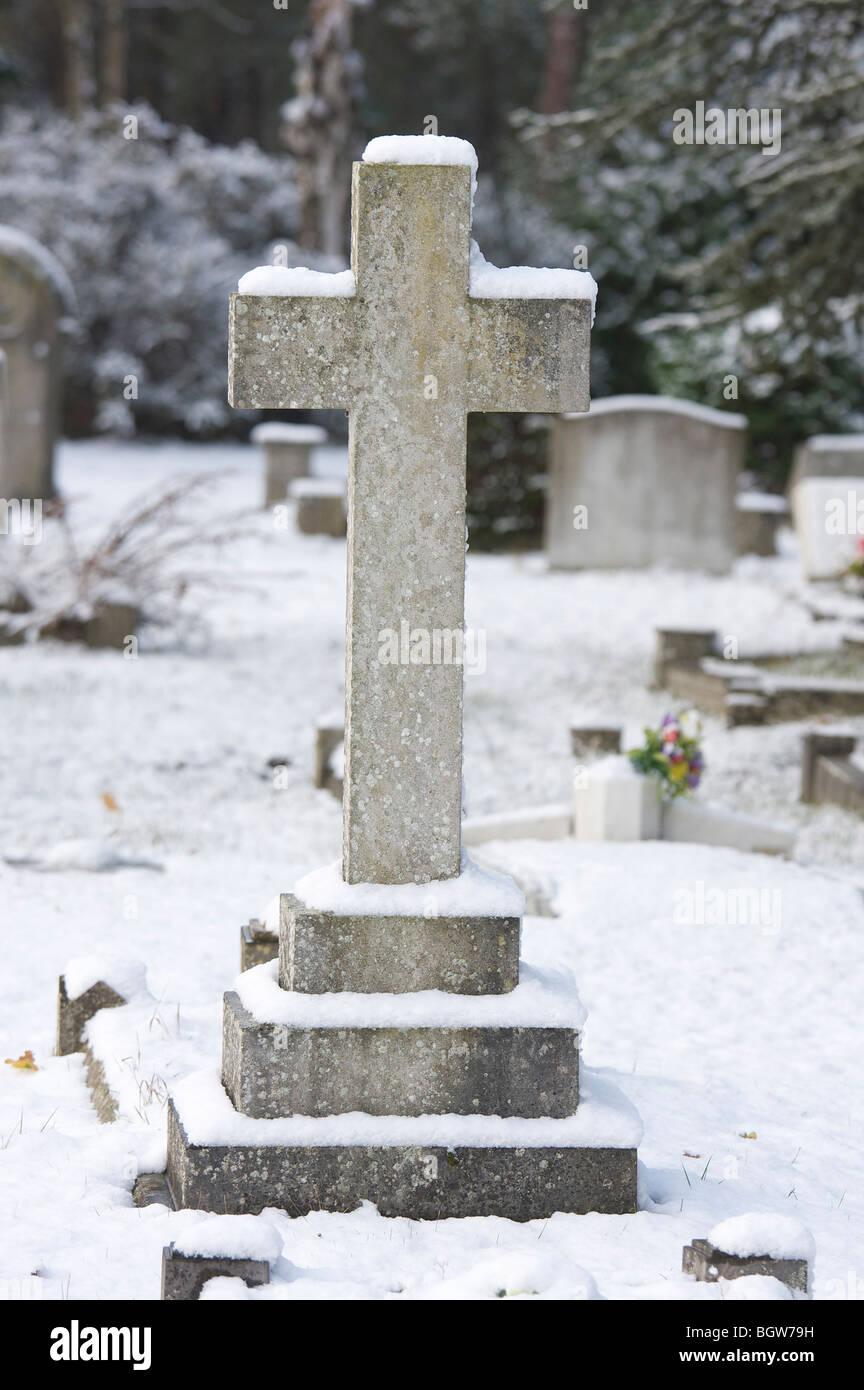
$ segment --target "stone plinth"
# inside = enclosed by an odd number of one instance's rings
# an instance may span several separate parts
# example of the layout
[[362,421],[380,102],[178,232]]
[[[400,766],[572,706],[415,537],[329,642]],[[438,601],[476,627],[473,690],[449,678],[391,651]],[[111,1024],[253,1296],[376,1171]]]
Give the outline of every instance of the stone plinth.
[[665,689],[669,667],[695,666],[713,651],[715,640],[714,630],[679,628],[671,629],[657,628],[655,636],[655,648],[653,677],[655,688]]
[[805,1259],[778,1259],[763,1255],[745,1257],[729,1254],[716,1248],[705,1239],[694,1239],[690,1244],[683,1247],[682,1267],[684,1272],[703,1282],[716,1282],[720,1279],[733,1279],[754,1275],[772,1276],[792,1289],[806,1295],[808,1288],[808,1265]]
[[298,478],[289,485],[289,495],[296,504],[296,520],[298,528],[303,534],[329,536],[335,538],[346,536],[347,527],[344,484],[338,479],[322,478]]
[[746,440],[745,417],[664,396],[615,396],[592,402],[589,414],[567,414],[553,418],[550,443],[550,470],[546,520],[546,549],[550,565],[557,568],[639,568],[661,563],[717,573],[727,573],[738,552],[737,482]]
[[294,480],[307,477],[310,472],[310,459],[313,448],[323,446],[327,441],[326,431],[319,426],[272,422],[267,422],[254,428],[250,436],[253,443],[263,448],[265,456],[265,473],[264,506],[269,507],[285,500],[290,485]]
[[278,934],[269,930],[257,919],[252,919],[241,928],[241,944],[240,967],[242,972],[276,958],[279,951],[279,941]]
[[222,1082],[236,1109],[251,1117],[320,1116],[359,1111],[372,1115],[481,1114],[564,1117],[574,1112],[578,1103],[579,1039],[575,1028],[458,1026],[317,1027],[257,1022],[233,991],[225,995],[222,1064]]
[[311,993],[342,991],[361,993],[396,993],[436,989],[453,993],[473,995],[510,992],[518,981],[521,920],[518,916],[496,917],[355,914],[349,915],[308,908],[291,894],[282,894],[280,901],[280,984],[283,989]]
[[864,770],[849,761],[858,741],[855,736],[835,735],[817,731],[804,734],[802,750],[802,776],[800,800],[811,804],[831,803],[864,816]]

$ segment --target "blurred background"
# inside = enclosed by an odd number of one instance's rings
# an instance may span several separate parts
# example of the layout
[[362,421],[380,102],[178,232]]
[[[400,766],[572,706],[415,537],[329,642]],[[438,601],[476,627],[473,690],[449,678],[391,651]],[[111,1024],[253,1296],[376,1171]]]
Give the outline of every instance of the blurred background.
[[[3,0],[0,4],[0,221],[33,236],[53,253],[70,278],[77,300],[75,337],[66,357],[61,430],[68,436],[244,438],[259,416],[231,411],[226,402],[227,296],[244,270],[269,262],[339,270],[347,261],[350,163],[373,135],[433,130],[472,141],[481,164],[474,233],[490,261],[588,267],[600,285],[592,364],[593,394],[664,393],[743,413],[750,421],[748,465],[770,489],[783,487],[795,442],[819,432],[864,431],[862,319],[864,308],[864,9],[858,0],[750,0],[744,5],[685,0],[593,0],[579,9],[569,0],[138,0]],[[536,544],[542,521],[546,436],[542,419],[475,415],[470,421],[469,508],[474,545]],[[773,157],[752,146],[677,145],[672,138],[673,112],[701,101],[722,107],[780,108],[783,146]],[[130,376],[138,382],[137,398],[121,389]]]

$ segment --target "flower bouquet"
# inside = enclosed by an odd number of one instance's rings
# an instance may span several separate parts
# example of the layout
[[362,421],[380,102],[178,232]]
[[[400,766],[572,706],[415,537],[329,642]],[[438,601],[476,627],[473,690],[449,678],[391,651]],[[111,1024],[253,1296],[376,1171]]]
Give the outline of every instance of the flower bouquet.
[[705,765],[699,741],[701,726],[695,711],[689,710],[676,715],[666,714],[659,729],[645,728],[645,741],[641,747],[629,751],[630,761],[639,772],[658,779],[660,796],[668,799],[687,794],[698,787]]

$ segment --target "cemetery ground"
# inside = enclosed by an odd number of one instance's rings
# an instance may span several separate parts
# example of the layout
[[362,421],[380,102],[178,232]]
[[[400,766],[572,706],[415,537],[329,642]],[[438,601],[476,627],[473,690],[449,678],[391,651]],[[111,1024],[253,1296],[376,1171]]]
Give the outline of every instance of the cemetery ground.
[[[6,784],[0,853],[0,887],[7,936],[2,983],[2,1058],[32,1054],[37,1068],[0,1068],[0,1278],[8,1295],[88,1299],[157,1299],[161,1250],[208,1214],[132,1205],[135,1175],[164,1167],[165,1095],[186,1075],[218,1069],[221,995],[237,976],[239,926],[306,872],[340,856],[340,805],[311,781],[314,723],[342,703],[345,541],[302,535],[262,511],[209,561],[218,583],[203,592],[200,621],[142,637],[137,658],[50,642],[4,650],[0,690]],[[475,847],[471,857],[512,873],[530,891],[524,938],[534,959],[572,967],[588,1014],[582,1045],[587,1066],[614,1080],[643,1117],[638,1214],[561,1216],[522,1225],[495,1217],[421,1222],[382,1218],[369,1204],[348,1215],[266,1213],[285,1243],[266,1288],[212,1287],[210,1294],[252,1299],[587,1298],[712,1301],[747,1295],[747,1286],[699,1284],[681,1274],[681,1247],[725,1217],[752,1210],[797,1216],[816,1237],[813,1291],[817,1299],[862,1297],[861,1048],[855,1036],[864,948],[864,824],[836,808],[798,805],[802,724],[728,730],[706,719],[706,800],[799,828],[793,862],[682,843],[503,842]],[[465,677],[465,811],[474,815],[568,799],[573,770],[567,729],[574,720],[625,723],[631,741],[666,712],[670,698],[648,688],[655,628],[690,624],[736,638],[741,652],[820,649],[831,628],[810,618],[794,555],[743,559],[723,578],[656,569],[635,573],[548,573],[540,556],[468,555],[467,625],[486,635],[486,668]],[[132,498],[178,477],[213,469],[213,486],[193,505],[225,519],[260,505],[260,462],[250,447],[86,443],[62,447],[58,483],[75,516],[105,523]],[[148,991],[93,1023],[120,1114],[112,1125],[97,1122],[79,1056],[53,1057],[57,980],[70,958],[132,953],[146,964]],[[757,888],[761,909],[751,921],[715,920],[703,904]]]

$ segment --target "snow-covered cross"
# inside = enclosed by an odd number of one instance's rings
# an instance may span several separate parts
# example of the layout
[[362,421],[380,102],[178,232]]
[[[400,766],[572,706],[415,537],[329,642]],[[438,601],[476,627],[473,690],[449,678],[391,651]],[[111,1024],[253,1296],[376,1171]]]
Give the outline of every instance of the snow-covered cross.
[[244,276],[232,300],[229,395],[240,408],[345,409],[349,412],[348,548],[343,876],[347,883],[423,883],[459,874],[462,779],[462,649],[441,637],[462,632],[464,618],[466,414],[471,411],[542,412],[587,410],[589,344],[594,282],[587,273],[573,270],[495,269],[469,243],[477,158],[469,143],[449,137],[411,136],[374,139],[353,169],[351,270],[333,274],[265,266]]

